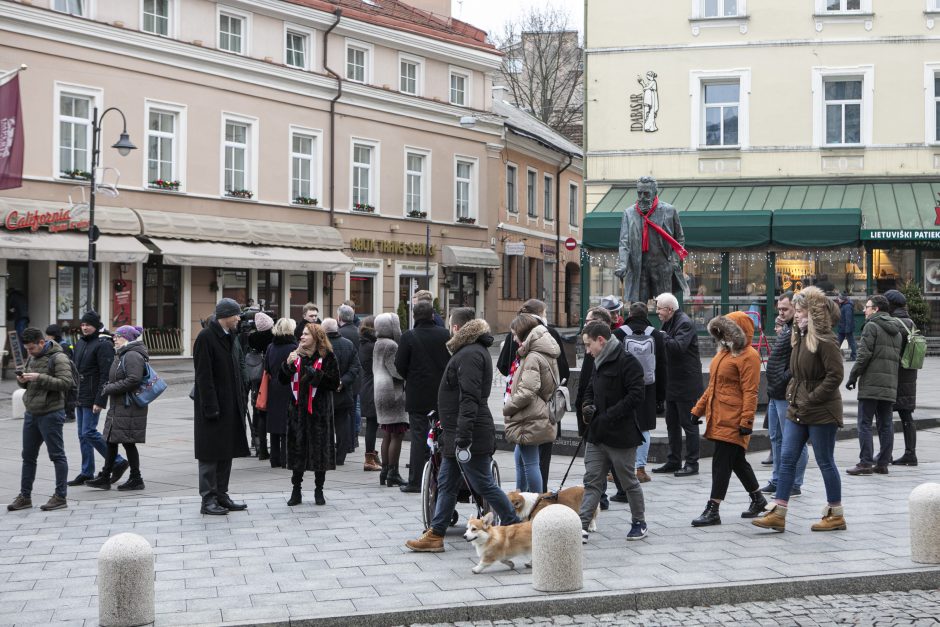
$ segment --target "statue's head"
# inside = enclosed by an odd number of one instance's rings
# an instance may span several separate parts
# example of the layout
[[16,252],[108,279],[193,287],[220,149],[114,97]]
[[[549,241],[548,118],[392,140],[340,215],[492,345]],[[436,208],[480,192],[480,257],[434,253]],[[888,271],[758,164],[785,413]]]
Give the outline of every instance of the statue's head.
[[648,210],[652,205],[653,199],[656,197],[658,189],[656,179],[650,176],[644,176],[639,179],[637,183],[637,194],[639,206],[644,210]]

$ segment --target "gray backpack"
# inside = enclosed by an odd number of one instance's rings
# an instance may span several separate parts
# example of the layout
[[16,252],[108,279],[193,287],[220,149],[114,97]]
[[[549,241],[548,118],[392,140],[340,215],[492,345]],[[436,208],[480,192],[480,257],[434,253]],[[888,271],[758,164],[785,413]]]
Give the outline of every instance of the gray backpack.
[[650,326],[644,330],[644,335],[638,335],[628,334],[624,336],[623,344],[625,352],[638,360],[643,369],[644,375],[644,384],[649,385],[655,382],[656,360],[655,341],[652,335],[654,328]]

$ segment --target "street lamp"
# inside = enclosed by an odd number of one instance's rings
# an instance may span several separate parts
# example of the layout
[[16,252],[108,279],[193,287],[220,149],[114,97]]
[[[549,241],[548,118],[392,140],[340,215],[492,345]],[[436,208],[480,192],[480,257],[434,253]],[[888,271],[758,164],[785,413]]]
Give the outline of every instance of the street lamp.
[[100,139],[103,119],[110,111],[115,111],[121,115],[123,122],[123,129],[118,140],[112,147],[122,156],[126,156],[137,147],[130,140],[126,128],[126,118],[121,110],[115,107],[107,108],[99,118],[97,106],[93,109],[92,128],[92,155],[90,177],[89,222],[88,231],[88,278],[86,288],[86,301],[88,310],[97,310],[94,304],[94,289],[95,281],[94,266],[96,254],[96,242],[100,234],[95,224],[96,171],[99,164],[100,150]]

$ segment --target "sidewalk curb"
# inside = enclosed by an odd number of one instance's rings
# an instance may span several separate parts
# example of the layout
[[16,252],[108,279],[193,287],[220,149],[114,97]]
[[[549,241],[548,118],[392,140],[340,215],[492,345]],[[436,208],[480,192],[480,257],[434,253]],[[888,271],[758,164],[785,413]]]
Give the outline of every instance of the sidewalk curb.
[[267,622],[238,622],[225,624],[295,627],[347,627],[351,622],[359,626],[382,627],[420,623],[451,623],[467,621],[493,621],[538,616],[598,614],[680,607],[689,607],[774,601],[786,598],[818,595],[851,594],[868,594],[887,591],[931,590],[940,588],[940,567],[866,575],[801,578],[784,578],[751,583],[720,584],[701,586],[656,588],[642,591],[526,597],[471,605],[426,607],[421,609],[305,618],[301,617]]

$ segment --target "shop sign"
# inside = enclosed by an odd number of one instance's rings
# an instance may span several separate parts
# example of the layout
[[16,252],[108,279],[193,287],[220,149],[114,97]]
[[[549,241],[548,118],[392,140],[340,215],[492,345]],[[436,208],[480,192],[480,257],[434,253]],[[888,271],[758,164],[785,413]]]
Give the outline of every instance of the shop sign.
[[895,230],[862,230],[861,235],[861,240],[908,240],[931,241],[940,241],[940,230],[911,230],[897,229]]
[[525,242],[509,242],[505,244],[504,250],[504,254],[508,256],[524,256],[526,252],[526,246]]
[[557,254],[557,250],[555,246],[543,244],[540,247],[545,260],[549,260],[550,261],[555,259]]
[[434,245],[427,246],[425,243],[403,242],[388,240],[358,238],[350,239],[350,247],[353,252],[371,252],[388,253],[421,256],[432,256],[435,254]]
[[23,212],[12,210],[7,213],[4,222],[5,228],[10,231],[27,229],[33,232],[37,231],[41,228],[46,228],[51,233],[73,230],[87,229],[90,223],[86,220],[72,220],[70,208],[61,210],[44,212],[35,210]]

